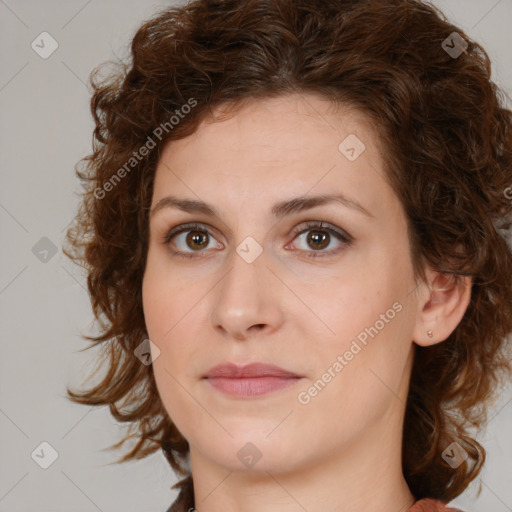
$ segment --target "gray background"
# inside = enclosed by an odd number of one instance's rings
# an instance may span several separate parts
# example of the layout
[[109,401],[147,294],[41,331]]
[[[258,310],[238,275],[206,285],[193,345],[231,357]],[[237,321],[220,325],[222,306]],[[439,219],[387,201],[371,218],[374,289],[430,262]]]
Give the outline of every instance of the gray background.
[[[126,428],[114,421],[106,408],[88,408],[64,400],[66,385],[77,388],[91,369],[94,351],[77,352],[87,345],[78,334],[92,331],[92,316],[83,274],[60,252],[65,230],[75,214],[80,186],[74,174],[74,164],[90,152],[93,125],[89,110],[88,74],[96,65],[117,55],[126,57],[128,44],[138,24],[168,2],[76,0],[70,1],[0,0],[0,112],[0,168],[2,183],[0,191],[0,225],[2,233],[0,279],[1,356],[0,361],[0,511],[19,512],[48,511],[143,511],[164,512],[177,494],[169,488],[176,479],[160,452],[138,462],[107,466],[117,453],[103,449],[120,439]],[[512,512],[512,387],[506,388],[492,411],[488,429],[477,435],[489,454],[483,474],[454,504],[472,512]],[[440,0],[435,2],[446,14],[486,48],[494,64],[494,80],[512,96],[512,67],[509,51],[512,46],[512,0]],[[58,48],[48,59],[42,59],[30,46],[42,31],[48,31],[58,43]],[[45,440],[58,452],[58,459],[47,469],[42,469],[30,455]],[[476,495],[480,483],[483,492],[477,499]]]

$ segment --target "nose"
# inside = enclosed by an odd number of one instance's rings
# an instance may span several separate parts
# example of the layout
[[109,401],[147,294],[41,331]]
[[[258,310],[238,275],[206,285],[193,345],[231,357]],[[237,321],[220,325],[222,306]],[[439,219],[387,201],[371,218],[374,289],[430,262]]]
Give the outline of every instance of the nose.
[[282,295],[284,287],[269,268],[267,259],[264,251],[255,261],[248,263],[237,252],[233,251],[228,263],[229,269],[216,288],[210,317],[213,328],[226,338],[231,338],[238,341],[244,341],[256,335],[269,334],[279,329],[283,322]]

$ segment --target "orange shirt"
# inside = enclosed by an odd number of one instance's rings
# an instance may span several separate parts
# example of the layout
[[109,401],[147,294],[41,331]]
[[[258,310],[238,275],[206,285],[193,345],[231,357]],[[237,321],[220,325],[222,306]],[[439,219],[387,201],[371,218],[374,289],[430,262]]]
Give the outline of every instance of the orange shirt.
[[449,508],[442,502],[437,500],[431,499],[423,499],[416,502],[407,512],[461,512],[456,509]]

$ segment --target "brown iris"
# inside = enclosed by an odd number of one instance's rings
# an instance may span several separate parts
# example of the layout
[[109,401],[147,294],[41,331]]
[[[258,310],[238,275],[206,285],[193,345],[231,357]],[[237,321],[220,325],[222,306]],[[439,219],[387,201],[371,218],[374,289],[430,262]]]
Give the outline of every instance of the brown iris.
[[208,245],[208,234],[198,231],[190,231],[186,238],[187,245],[193,249],[202,249]]
[[316,249],[322,249],[329,245],[330,238],[330,234],[320,231],[310,231],[310,232],[307,238],[308,244],[311,242],[314,244],[310,246]]

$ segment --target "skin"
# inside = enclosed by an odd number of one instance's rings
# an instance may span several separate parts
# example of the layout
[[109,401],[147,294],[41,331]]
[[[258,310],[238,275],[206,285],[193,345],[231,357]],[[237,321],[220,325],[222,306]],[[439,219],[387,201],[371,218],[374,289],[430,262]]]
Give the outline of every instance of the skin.
[[[258,100],[225,121],[206,120],[192,136],[165,145],[156,170],[152,209],[167,195],[207,202],[219,210],[220,218],[164,206],[150,215],[150,239],[143,285],[143,306],[149,338],[160,351],[152,366],[164,408],[189,443],[196,509],[202,512],[227,511],[261,512],[366,511],[396,512],[406,510],[415,500],[403,477],[401,465],[402,424],[413,359],[413,344],[427,345],[444,341],[460,321],[470,299],[470,282],[456,284],[427,268],[427,281],[418,283],[413,273],[406,218],[400,202],[385,179],[379,140],[366,116],[345,106],[337,111],[329,101],[311,94]],[[228,361],[244,364],[257,361],[274,364],[303,376],[290,387],[257,398],[243,399],[223,395],[201,377],[211,366]],[[275,219],[270,212],[275,202],[306,196],[339,193],[362,206],[369,214],[336,202]],[[344,355],[358,335],[377,321],[397,302],[402,308],[350,359],[340,372],[332,371],[336,358]],[[331,235],[323,245],[310,237],[319,230],[305,226],[306,221],[318,221],[348,233],[354,239],[348,245]],[[196,244],[185,238],[190,231],[175,236],[167,245],[163,241],[170,229],[189,222],[199,223],[210,232]],[[351,133],[364,143],[365,151],[352,162],[337,147]],[[236,250],[249,235],[264,251],[250,264]],[[301,403],[297,397],[321,378],[331,367],[331,379],[307,404]],[[250,468],[237,457],[237,452],[250,441],[262,457]],[[187,252],[192,258],[177,257],[173,251]]]

